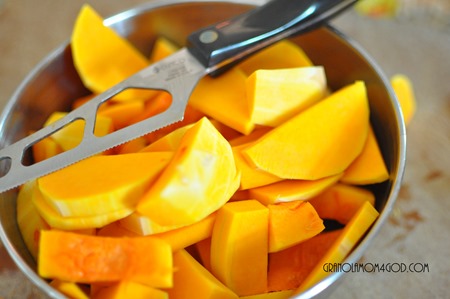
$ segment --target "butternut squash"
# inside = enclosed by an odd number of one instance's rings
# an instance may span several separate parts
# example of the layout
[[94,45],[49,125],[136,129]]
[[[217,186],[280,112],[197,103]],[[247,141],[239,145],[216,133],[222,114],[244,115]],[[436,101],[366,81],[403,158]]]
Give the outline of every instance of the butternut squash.
[[195,245],[195,249],[198,256],[198,260],[202,265],[206,269],[211,272],[211,243],[211,237],[210,237],[196,243]]
[[271,292],[275,291],[292,290],[296,289],[311,271],[315,267],[317,266],[319,261],[330,248],[333,243],[342,232],[342,228],[338,230],[322,232],[319,234],[294,246],[288,248],[284,250],[269,254],[268,279],[268,290]]
[[340,181],[344,183],[356,185],[366,185],[384,182],[389,178],[389,174],[376,138],[372,128],[370,127],[364,147],[361,153],[349,166],[345,171]]
[[52,138],[48,137],[43,139],[32,145],[33,161],[36,163],[47,159],[51,157],[55,156],[60,153],[64,151],[63,150],[59,144]]
[[113,238],[93,236],[89,236],[67,232],[52,230],[43,230],[40,237],[38,263],[38,272],[42,277],[72,282],[86,283],[99,282],[115,282],[126,280],[144,284],[152,287],[163,288],[168,288],[173,286],[172,274],[173,270],[172,250],[167,243],[159,239],[148,237],[124,238]]
[[17,211],[16,217],[18,226],[25,244],[31,255],[36,259],[37,257],[39,235],[41,230],[46,229],[50,229],[50,226],[46,223],[33,203],[32,199],[36,182],[33,180],[24,184],[19,191],[17,198]]
[[91,299],[121,299],[125,298],[142,299],[169,299],[168,295],[165,291],[142,284],[131,281],[122,281],[109,286],[103,287],[99,289],[92,295]]
[[264,186],[253,188],[249,190],[249,196],[254,199],[256,199],[265,205],[298,200],[307,200],[319,194],[339,180],[343,174],[339,174],[312,181],[302,180],[285,180]]
[[136,153],[141,151],[147,146],[147,142],[145,137],[142,136],[135,139],[133,139],[129,141],[114,148],[114,152],[119,155],[123,154]]
[[[53,133],[50,137],[60,146],[63,151],[67,151],[71,149],[76,147],[82,141],[85,127],[84,121],[80,120],[76,120],[65,127]],[[110,133],[114,130],[112,121],[109,117],[103,116],[97,116],[94,131],[94,135],[99,137],[104,136]],[[48,126],[63,117],[68,113],[65,112],[53,112],[49,117],[43,126]]]
[[269,70],[265,69],[261,69],[254,72],[248,77],[246,81],[247,99],[249,103],[252,122],[256,124],[275,127],[284,122],[319,101],[326,95],[327,89],[325,73],[323,67],[315,66],[307,67],[280,69]]
[[344,224],[348,223],[348,222],[365,202],[369,202],[373,206],[375,203],[375,195],[370,191],[359,187],[348,185],[338,183],[338,184],[332,186],[324,192],[309,200],[321,218],[326,219],[332,219]]
[[106,237],[135,237],[142,236],[132,231],[125,228],[121,225],[119,221],[115,221],[105,225],[98,229],[96,234],[97,236]]
[[[133,120],[135,118],[139,115],[143,113],[145,105],[143,101],[137,100],[131,100],[124,102],[118,102],[110,104],[108,102],[100,106],[98,111],[97,116],[103,116],[111,119],[114,129],[117,130],[128,126],[134,123]],[[102,109],[103,105],[105,107]]]
[[257,167],[276,176],[287,179],[295,179],[314,180],[342,173],[361,152],[365,143],[369,126],[369,106],[364,82],[359,81],[335,92],[325,99],[275,128],[252,144],[241,151],[248,161]]
[[88,295],[89,291],[87,287],[72,282],[68,282],[57,280],[52,280],[50,283],[51,286],[68,297],[68,298],[75,299],[88,299],[89,297]]
[[283,291],[279,291],[269,292],[261,294],[246,296],[241,296],[240,299],[287,299],[292,297],[290,296],[294,293],[293,292],[292,290],[285,290]]
[[213,118],[243,134],[248,134],[253,130],[254,125],[251,121],[249,108],[246,99],[246,77],[244,73],[237,68],[233,68],[217,78],[205,77],[201,79],[195,88],[189,100],[189,104],[201,111],[206,115]]
[[211,243],[211,271],[222,282],[239,296],[252,295],[266,292],[267,288],[268,239],[268,229],[269,213],[267,208],[255,200],[246,200],[242,201],[230,202],[226,204],[218,211],[216,221],[214,225]]
[[172,157],[172,153],[162,152],[156,153],[139,153],[123,155],[99,156],[94,156],[38,179],[38,186],[45,201],[62,216],[69,217],[79,217],[100,215],[126,209],[133,209],[152,181],[156,178]]
[[269,253],[279,251],[295,245],[304,241],[320,233],[325,227],[322,220],[317,213],[314,208],[310,203],[302,201],[293,201],[276,204],[271,204],[267,206],[269,211]]
[[255,71],[261,69],[271,69],[290,68],[312,66],[312,62],[299,46],[288,40],[282,40],[264,49],[243,61],[238,66],[247,76],[251,75]]
[[[86,4],[82,8],[76,20],[71,37],[71,45],[74,64],[85,86],[95,93],[101,93],[147,66],[149,62],[134,46],[111,29],[103,24],[103,20],[92,7]],[[153,96],[156,91],[148,90],[131,89],[123,92],[115,96],[116,100],[139,99],[147,99]]]
[[178,148],[183,137],[187,130],[193,126],[193,124],[189,124],[182,127],[176,129],[147,146],[141,150],[141,152],[168,151],[174,151]]
[[405,75],[401,74],[397,74],[392,76],[390,81],[396,95],[399,101],[405,123],[406,126],[410,124],[411,120],[415,114],[417,105],[413,86],[410,79]]
[[380,213],[368,202],[366,200],[349,222],[347,223],[342,232],[334,242],[329,249],[303,281],[295,292],[296,294],[305,291],[326,277],[329,273],[325,272],[324,267],[327,263],[342,263],[344,260],[360,240],[375,221]]
[[176,45],[171,41],[163,36],[158,36],[156,39],[151,52],[150,57],[150,61],[152,62],[156,62],[176,52],[179,48],[180,47]]
[[218,209],[228,201],[239,185],[238,175],[230,145],[206,118],[203,118],[185,133],[178,148],[170,162],[153,185],[140,200],[136,208],[137,212],[150,218],[160,225],[188,225],[204,218]]
[[182,225],[161,225],[153,220],[149,217],[141,214],[135,211],[129,215],[119,220],[120,225],[126,229],[133,232],[138,235],[144,236],[164,232],[182,227]]
[[173,288],[167,290],[171,299],[188,299],[192,298],[201,299],[217,298],[230,299],[236,299],[239,297],[228,288],[193,258],[189,253],[184,250],[180,250],[174,254],[174,267],[178,268],[174,275],[174,284]]

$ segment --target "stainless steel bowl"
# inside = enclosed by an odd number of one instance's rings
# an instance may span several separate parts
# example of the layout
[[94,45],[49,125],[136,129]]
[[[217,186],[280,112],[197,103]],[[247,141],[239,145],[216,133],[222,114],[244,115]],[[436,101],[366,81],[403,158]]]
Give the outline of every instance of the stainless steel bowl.
[[[399,105],[388,82],[379,67],[359,45],[332,27],[327,27],[291,39],[302,47],[315,64],[324,65],[331,88],[336,89],[357,80],[364,80],[367,86],[371,111],[371,121],[380,144],[390,175],[390,181],[374,186],[373,190],[376,195],[376,207],[382,214],[362,241],[345,261],[350,263],[357,262],[387,219],[398,194],[405,165],[405,130]],[[64,44],[49,55],[31,72],[17,89],[4,110],[0,120],[0,146],[2,147],[24,137],[29,131],[39,129],[52,111],[68,109],[73,100],[89,93],[82,84],[73,66],[70,45]],[[204,26],[219,21],[250,9],[254,1],[248,0],[212,2],[185,0],[169,0],[167,1],[153,1],[147,4],[121,13],[106,20],[106,24],[112,27],[138,47],[143,53],[148,54],[157,35],[163,35],[182,45],[189,33]],[[37,275],[35,262],[28,251],[21,237],[16,220],[16,191],[11,191],[0,195],[0,236],[6,248],[21,271],[44,293],[50,297],[63,298],[61,294],[49,286],[47,282]],[[334,273],[312,288],[295,298],[326,297],[336,285],[342,273]]]

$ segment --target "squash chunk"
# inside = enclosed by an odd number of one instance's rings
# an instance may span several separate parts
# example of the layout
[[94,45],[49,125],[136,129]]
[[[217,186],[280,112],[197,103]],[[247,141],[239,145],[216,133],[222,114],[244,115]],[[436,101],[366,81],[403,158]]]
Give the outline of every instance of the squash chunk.
[[51,137],[47,137],[32,145],[32,149],[33,157],[35,163],[45,160],[51,157],[55,156],[60,153],[64,151],[63,150],[59,144]]
[[342,231],[342,229],[327,232],[323,232],[301,243],[278,252],[272,253],[269,255],[268,286],[269,291],[273,291],[292,290],[296,289],[311,271],[325,254]]
[[239,297],[234,293],[215,277],[199,263],[185,250],[180,250],[174,254],[174,266],[177,270],[174,274],[174,284],[173,288],[167,290],[171,299],[186,299],[190,298],[203,299],[217,298],[226,299],[236,299]]
[[242,201],[230,202],[223,206],[218,212],[212,235],[211,246],[211,270],[214,275],[228,287],[240,296],[257,294],[266,292],[267,288],[268,239],[268,209],[256,200],[246,200]]
[[62,293],[68,297],[72,299],[87,299],[89,298],[88,293],[88,289],[87,287],[83,287],[75,283],[71,282],[66,282],[58,280],[53,280],[50,284],[51,286]]
[[293,295],[293,290],[287,290],[283,291],[277,291],[264,293],[255,295],[245,296],[241,296],[240,299],[286,299],[291,298],[292,293]]
[[129,100],[131,101],[113,103],[108,105],[109,104],[103,104],[106,106],[100,106],[97,115],[100,116],[111,118],[115,131],[133,124],[133,119],[144,112],[144,102],[139,100]]
[[103,287],[98,290],[92,295],[91,299],[121,299],[125,298],[140,299],[169,299],[167,292],[143,284],[130,281],[122,281],[109,286]]
[[371,191],[358,187],[339,183],[330,187],[322,193],[313,198],[309,201],[314,207],[321,218],[326,219],[332,219],[344,224],[348,223],[361,206],[368,201],[371,205],[375,205],[375,196]]
[[269,69],[292,68],[310,66],[314,65],[300,47],[292,42],[287,40],[282,40],[266,48],[242,61],[238,66],[247,76],[251,75],[255,71],[261,69]]
[[218,209],[227,202],[238,187],[237,173],[231,147],[210,122],[207,118],[203,118],[185,133],[178,148],[169,164],[154,184],[143,197],[137,205],[137,212],[150,218],[160,225],[189,225],[204,218]]
[[290,202],[268,205],[269,213],[269,252],[276,252],[287,248],[302,242],[320,233],[325,227],[322,220],[317,213],[314,208],[310,203],[302,201],[294,201]]
[[173,283],[172,278],[173,266],[171,247],[165,242],[156,238],[146,237],[124,238],[114,238],[82,235],[74,233],[52,230],[41,231],[39,247],[38,272],[42,277],[82,283],[105,282],[113,282],[123,280],[127,280],[145,284],[154,287],[171,287]]
[[170,41],[166,38],[162,36],[158,36],[160,37],[157,37],[153,46],[150,56],[150,61],[155,62],[156,62],[174,53],[178,50],[179,50],[179,47],[172,42]]
[[247,98],[249,103],[252,122],[256,124],[270,126],[277,126],[302,111],[316,103],[325,96],[327,89],[325,73],[323,67],[316,66],[308,67],[269,70],[261,69],[256,71],[249,76],[246,81],[247,91]]
[[[65,127],[55,132],[50,137],[61,147],[63,151],[67,151],[71,149],[76,147],[82,141],[84,132],[84,121],[76,120]],[[108,117],[98,115],[95,122],[94,135],[99,137],[104,136],[112,132],[114,128],[112,120]],[[53,112],[49,117],[43,126],[48,126],[60,119],[64,117],[68,113],[64,112]]]
[[245,157],[258,168],[282,178],[312,180],[318,179],[342,173],[361,152],[365,143],[369,126],[369,108],[365,85],[361,80],[334,93],[325,99],[275,128],[242,151]]
[[[72,34],[71,41],[71,45],[75,67],[85,86],[95,93],[101,93],[132,75],[147,66],[149,62],[134,46],[111,29],[103,24],[103,19],[88,5],[84,5],[81,10],[76,20]],[[130,89],[115,96],[114,98],[123,100],[132,99],[146,99],[154,95],[156,91],[150,90]]]
[[17,199],[17,210],[16,214],[18,226],[25,244],[28,250],[35,259],[37,258],[38,245],[38,241],[40,230],[46,229],[50,229],[50,227],[42,217],[32,201],[35,185],[35,180],[31,180],[33,181],[29,181],[22,186],[18,194]]
[[317,195],[338,181],[342,174],[332,176],[310,181],[304,180],[285,180],[265,186],[254,188],[249,190],[249,196],[254,199],[256,199],[265,205],[298,200],[307,200]]
[[406,75],[398,74],[391,77],[390,81],[396,95],[400,104],[401,109],[403,114],[405,125],[409,125],[410,122],[416,111],[416,102],[414,90],[412,84],[410,80]]
[[195,88],[189,100],[189,104],[209,116],[243,134],[248,134],[253,130],[254,125],[251,121],[249,108],[246,99],[246,76],[237,68],[233,68],[219,77],[214,78],[207,76],[201,79]]
[[326,277],[329,273],[325,272],[324,267],[327,263],[342,263],[344,260],[354,247],[368,230],[378,217],[379,213],[370,203],[366,201],[346,225],[341,233],[331,246],[330,248],[320,260],[301,284],[296,292],[303,292]]
[[132,209],[150,184],[167,164],[173,153],[159,152],[157,153],[139,153],[123,155],[99,156],[94,156],[38,179],[38,186],[46,202],[62,216],[73,217],[92,216],[99,215],[125,209]]
[[169,244],[174,252],[187,247],[195,244],[201,241],[211,237],[216,217],[216,212],[207,217],[191,225],[152,235],[155,237],[163,240]]
[[389,178],[389,174],[382,155],[375,135],[372,128],[370,127],[365,145],[361,153],[350,165],[345,171],[343,177],[339,180],[344,183],[356,185],[365,185],[383,182]]

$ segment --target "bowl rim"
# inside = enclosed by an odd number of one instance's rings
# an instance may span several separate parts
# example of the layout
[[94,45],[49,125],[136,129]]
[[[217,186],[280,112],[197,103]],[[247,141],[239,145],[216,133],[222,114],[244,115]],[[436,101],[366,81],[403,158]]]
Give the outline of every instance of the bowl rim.
[[[392,101],[398,132],[398,153],[399,159],[394,167],[398,170],[392,181],[386,202],[378,218],[358,245],[343,262],[351,264],[357,263],[386,222],[392,210],[399,192],[404,174],[406,161],[406,130],[403,116],[399,102],[386,76],[378,64],[366,50],[357,42],[328,23],[324,27],[339,38],[343,40],[360,55],[372,68],[383,84]],[[112,26],[120,22],[137,16],[145,12],[155,9],[183,4],[198,3],[218,3],[257,6],[268,1],[262,0],[170,0],[155,0],[132,7],[104,19],[104,25]],[[4,107],[0,115],[0,132],[4,132],[4,127],[11,115],[10,114],[17,102],[21,93],[30,82],[57,57],[62,54],[70,44],[70,38],[52,51],[35,65],[18,86]],[[52,298],[66,298],[63,294],[52,287],[27,264],[7,237],[4,227],[0,224],[0,239],[17,267],[39,290]],[[345,272],[334,272],[307,290],[299,294],[295,294],[293,298],[300,299],[313,298],[324,294],[325,290],[329,291],[332,285],[336,286],[338,281]]]

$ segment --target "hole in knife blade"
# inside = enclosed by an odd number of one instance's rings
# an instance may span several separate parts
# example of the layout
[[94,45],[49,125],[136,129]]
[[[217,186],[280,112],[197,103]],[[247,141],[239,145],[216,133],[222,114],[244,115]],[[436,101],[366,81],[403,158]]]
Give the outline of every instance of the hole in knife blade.
[[[78,119],[71,122],[65,126],[54,132],[50,135],[32,144],[26,148],[21,162],[25,166],[30,166],[37,163],[77,147],[81,142],[83,138],[85,127],[85,121],[81,119]],[[44,124],[44,127],[50,125],[56,121],[64,117],[67,113],[58,111],[51,114]]]
[[9,171],[11,167],[11,164],[12,162],[10,157],[4,157],[0,158],[0,177],[2,177],[6,175]]

